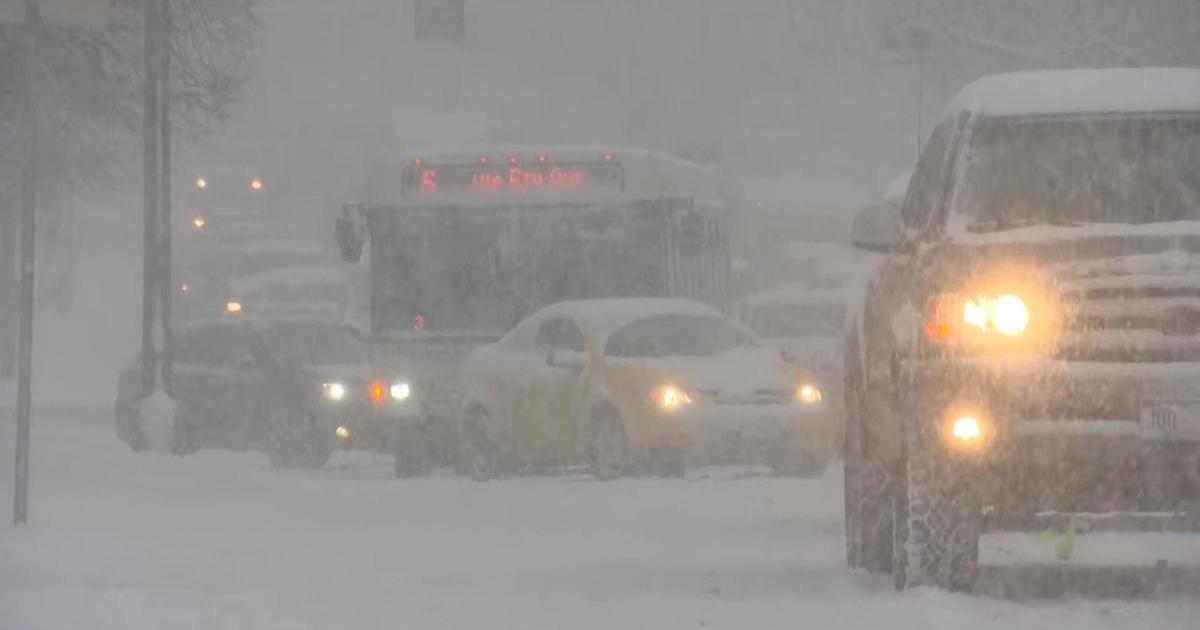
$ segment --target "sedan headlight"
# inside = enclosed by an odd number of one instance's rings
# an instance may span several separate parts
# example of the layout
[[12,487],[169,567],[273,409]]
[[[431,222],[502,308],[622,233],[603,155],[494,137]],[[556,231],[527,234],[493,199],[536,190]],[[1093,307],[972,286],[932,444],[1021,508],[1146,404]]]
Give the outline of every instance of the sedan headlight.
[[797,387],[796,392],[796,397],[803,405],[813,405],[822,401],[822,391],[815,385],[806,383]]
[[670,412],[678,409],[693,402],[691,397],[684,391],[675,385],[669,384],[665,384],[651,391],[650,396],[651,400],[664,410]]
[[399,381],[391,384],[389,393],[393,401],[400,402],[404,401],[410,398],[412,394],[412,389],[410,383],[403,381]]
[[329,382],[323,384],[323,394],[326,399],[336,402],[342,401],[345,397],[347,392],[346,387],[342,382]]

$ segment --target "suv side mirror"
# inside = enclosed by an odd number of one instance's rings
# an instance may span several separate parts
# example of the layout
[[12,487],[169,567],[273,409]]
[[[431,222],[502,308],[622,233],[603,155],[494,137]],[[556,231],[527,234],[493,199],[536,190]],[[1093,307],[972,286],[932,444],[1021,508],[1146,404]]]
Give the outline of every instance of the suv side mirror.
[[898,209],[891,203],[877,206],[870,206],[862,209],[855,215],[851,232],[852,243],[857,247],[867,251],[885,254],[895,252],[900,246],[904,232],[903,221]]
[[555,348],[550,351],[546,362],[548,366],[582,372],[587,363],[587,358],[584,353],[566,348]]

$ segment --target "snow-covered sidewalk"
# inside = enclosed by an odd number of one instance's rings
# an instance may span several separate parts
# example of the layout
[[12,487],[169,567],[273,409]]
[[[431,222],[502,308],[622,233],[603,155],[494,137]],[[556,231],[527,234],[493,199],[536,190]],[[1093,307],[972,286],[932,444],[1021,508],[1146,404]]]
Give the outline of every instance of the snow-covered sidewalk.
[[[896,594],[888,579],[847,571],[843,564],[840,469],[814,481],[726,476],[687,480],[631,479],[605,484],[578,477],[520,479],[481,484],[451,477],[409,481],[392,480],[388,462],[343,456],[342,466],[315,473],[272,471],[260,455],[208,452],[186,458],[128,453],[106,424],[40,420],[35,429],[30,527],[0,526],[0,628],[16,630],[136,628],[353,628],[357,630],[411,628],[563,629],[568,628],[877,628],[1068,629],[1192,627],[1200,611],[1200,599],[1132,602],[1064,601],[1022,604],[922,590]],[[0,506],[10,506],[13,426],[0,423]]]

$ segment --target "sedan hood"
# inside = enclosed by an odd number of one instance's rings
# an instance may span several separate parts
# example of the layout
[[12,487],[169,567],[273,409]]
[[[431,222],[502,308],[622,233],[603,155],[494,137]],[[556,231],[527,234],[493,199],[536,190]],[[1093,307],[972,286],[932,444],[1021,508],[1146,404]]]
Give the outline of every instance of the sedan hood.
[[799,380],[781,361],[774,349],[764,348],[740,348],[731,352],[711,357],[671,357],[637,360],[637,364],[646,369],[645,378],[673,382],[690,391],[720,399],[737,399],[749,397],[766,392],[791,394]]

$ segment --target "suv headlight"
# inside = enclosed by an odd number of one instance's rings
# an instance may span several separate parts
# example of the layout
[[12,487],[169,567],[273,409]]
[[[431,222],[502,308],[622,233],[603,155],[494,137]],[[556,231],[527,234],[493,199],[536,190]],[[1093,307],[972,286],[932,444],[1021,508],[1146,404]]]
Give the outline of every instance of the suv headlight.
[[996,295],[980,294],[969,297],[962,294],[945,294],[936,296],[929,301],[926,311],[925,326],[926,334],[935,341],[948,341],[965,334],[989,334],[996,333],[1009,337],[1020,337],[1027,331],[1030,321],[1030,312],[1023,298],[1014,294],[1007,293]]

